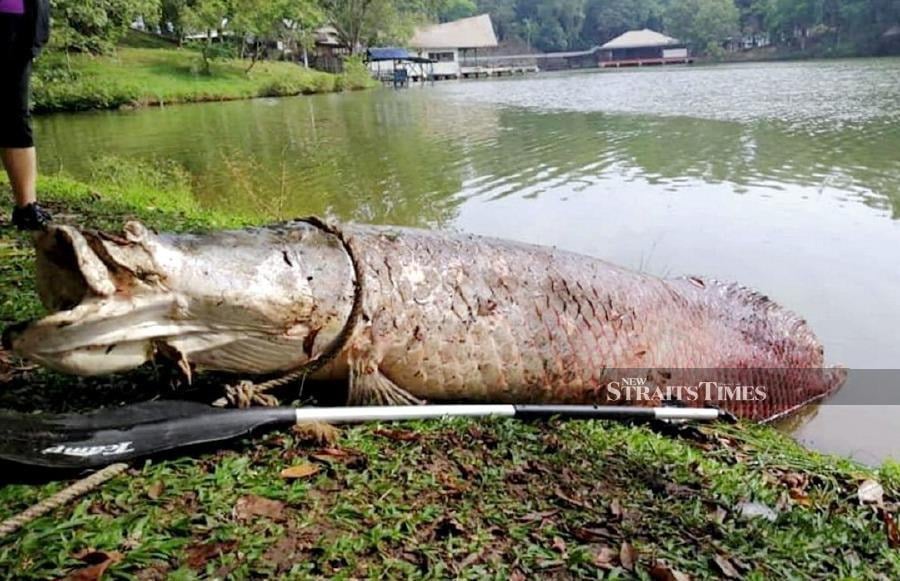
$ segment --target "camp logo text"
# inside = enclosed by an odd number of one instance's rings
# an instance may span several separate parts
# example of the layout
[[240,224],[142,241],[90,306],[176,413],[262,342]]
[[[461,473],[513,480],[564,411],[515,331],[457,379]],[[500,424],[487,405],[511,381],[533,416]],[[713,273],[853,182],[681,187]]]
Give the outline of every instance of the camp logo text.
[[71,446],[63,444],[46,448],[42,450],[42,454],[59,454],[69,456],[81,457],[104,456],[114,456],[133,451],[132,441],[127,441],[114,444],[94,446]]
[[697,401],[753,401],[758,402],[767,400],[767,386],[734,384],[712,381],[702,381],[694,385],[654,385],[648,382],[647,378],[639,377],[633,377],[607,383],[607,397],[609,402],[629,402],[679,400],[688,402]]

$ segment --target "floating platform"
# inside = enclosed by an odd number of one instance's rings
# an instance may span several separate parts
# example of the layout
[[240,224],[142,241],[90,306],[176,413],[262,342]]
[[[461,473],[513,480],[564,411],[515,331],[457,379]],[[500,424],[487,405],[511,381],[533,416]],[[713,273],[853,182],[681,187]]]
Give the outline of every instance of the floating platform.
[[641,67],[646,66],[658,66],[678,64],[690,64],[695,60],[691,57],[670,57],[666,58],[660,57],[658,58],[629,59],[610,61],[600,61],[599,66],[602,68]]

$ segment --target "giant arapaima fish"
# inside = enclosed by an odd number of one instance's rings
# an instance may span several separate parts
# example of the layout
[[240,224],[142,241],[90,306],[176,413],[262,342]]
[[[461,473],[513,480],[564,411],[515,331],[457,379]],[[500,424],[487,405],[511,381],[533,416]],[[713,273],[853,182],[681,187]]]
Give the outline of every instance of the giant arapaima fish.
[[57,224],[37,237],[38,293],[51,314],[39,321],[9,329],[4,339],[17,353],[56,370],[83,376],[125,371],[157,357],[170,358],[197,371],[212,370],[247,376],[275,377],[280,373],[347,380],[353,403],[389,403],[448,400],[530,403],[657,403],[662,396],[680,398],[690,405],[706,405],[713,399],[741,417],[767,421],[837,390],[846,376],[841,368],[824,368],[823,347],[801,318],[744,286],[696,277],[661,279],[570,252],[465,234],[357,224],[333,225],[310,218],[266,227],[195,235],[156,234],[134,221],[119,236]]

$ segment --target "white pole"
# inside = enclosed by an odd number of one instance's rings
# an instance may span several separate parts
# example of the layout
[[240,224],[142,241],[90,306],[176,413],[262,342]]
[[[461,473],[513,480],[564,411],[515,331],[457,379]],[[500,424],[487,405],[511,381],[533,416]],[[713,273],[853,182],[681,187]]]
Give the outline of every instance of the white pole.
[[371,421],[389,421],[453,417],[482,417],[486,416],[507,417],[514,417],[516,413],[515,406],[507,404],[485,404],[481,405],[427,405],[368,407],[367,406],[330,408],[321,409],[313,408],[300,408],[296,410],[296,418],[298,422],[319,420],[337,423],[353,423]]

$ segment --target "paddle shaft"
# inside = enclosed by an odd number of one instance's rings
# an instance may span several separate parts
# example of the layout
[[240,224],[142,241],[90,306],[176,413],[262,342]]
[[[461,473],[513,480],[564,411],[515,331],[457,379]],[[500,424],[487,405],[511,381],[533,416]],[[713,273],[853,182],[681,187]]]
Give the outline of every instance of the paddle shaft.
[[566,419],[654,420],[715,420],[723,414],[714,408],[642,407],[568,405],[512,405],[508,404],[339,407],[221,409],[198,403],[172,400],[148,402],[90,413],[58,416],[4,412],[0,426],[0,459],[26,465],[57,469],[98,468],[110,464],[180,450],[193,446],[228,441],[266,429],[302,422],[354,423],[462,417],[505,417],[529,420],[556,417]]

